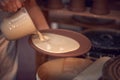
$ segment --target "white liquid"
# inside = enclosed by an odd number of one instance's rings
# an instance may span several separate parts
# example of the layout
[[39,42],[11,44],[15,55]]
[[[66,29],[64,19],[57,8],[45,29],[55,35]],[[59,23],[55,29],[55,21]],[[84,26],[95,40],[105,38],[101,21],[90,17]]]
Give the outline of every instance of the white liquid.
[[36,75],[36,80],[41,80],[38,75],[38,72]]
[[50,33],[43,33],[44,37],[45,35],[46,40],[44,41],[40,41],[39,37],[34,36],[36,35],[32,36],[32,41],[34,45],[42,50],[53,53],[63,53],[72,51],[77,50],[80,46],[80,44],[75,40],[71,38],[64,36],[56,34]]

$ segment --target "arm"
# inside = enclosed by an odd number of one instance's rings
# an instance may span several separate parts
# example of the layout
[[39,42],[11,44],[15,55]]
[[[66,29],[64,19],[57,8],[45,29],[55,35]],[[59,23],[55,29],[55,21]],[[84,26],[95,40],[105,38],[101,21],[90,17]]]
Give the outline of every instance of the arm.
[[34,23],[35,25],[38,29],[38,30],[49,29],[48,23],[47,22],[41,10],[37,4],[35,0],[29,0],[25,2],[25,6]]
[[17,10],[18,9],[22,7],[21,1],[19,0],[0,0],[0,9],[4,10],[5,11],[12,12],[16,12]]

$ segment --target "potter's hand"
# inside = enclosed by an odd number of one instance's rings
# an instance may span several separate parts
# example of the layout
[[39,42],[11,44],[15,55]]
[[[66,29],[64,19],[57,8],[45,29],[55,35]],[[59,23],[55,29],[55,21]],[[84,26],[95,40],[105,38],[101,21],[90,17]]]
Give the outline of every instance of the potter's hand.
[[20,8],[22,7],[22,2],[19,0],[0,0],[0,8],[5,11],[11,12],[15,12]]

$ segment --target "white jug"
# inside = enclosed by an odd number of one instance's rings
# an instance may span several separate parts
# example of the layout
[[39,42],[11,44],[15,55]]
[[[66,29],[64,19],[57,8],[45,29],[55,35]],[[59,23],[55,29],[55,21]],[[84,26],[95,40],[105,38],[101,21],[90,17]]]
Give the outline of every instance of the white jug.
[[22,37],[26,36],[35,32],[36,30],[36,28],[29,15],[26,9],[25,8],[21,8],[20,10],[13,15],[3,20],[3,22],[1,24],[1,30],[4,36],[9,40],[13,40],[18,39]]

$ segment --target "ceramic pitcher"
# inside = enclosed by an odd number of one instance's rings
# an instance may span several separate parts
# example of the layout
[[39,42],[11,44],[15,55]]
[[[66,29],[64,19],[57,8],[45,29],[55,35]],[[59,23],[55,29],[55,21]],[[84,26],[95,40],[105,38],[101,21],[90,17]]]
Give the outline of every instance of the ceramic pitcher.
[[13,40],[18,39],[27,35],[34,33],[36,30],[36,28],[29,15],[26,9],[25,8],[21,8],[21,10],[20,10],[13,15],[3,20],[3,22],[1,24],[1,30],[4,36],[9,40]]

